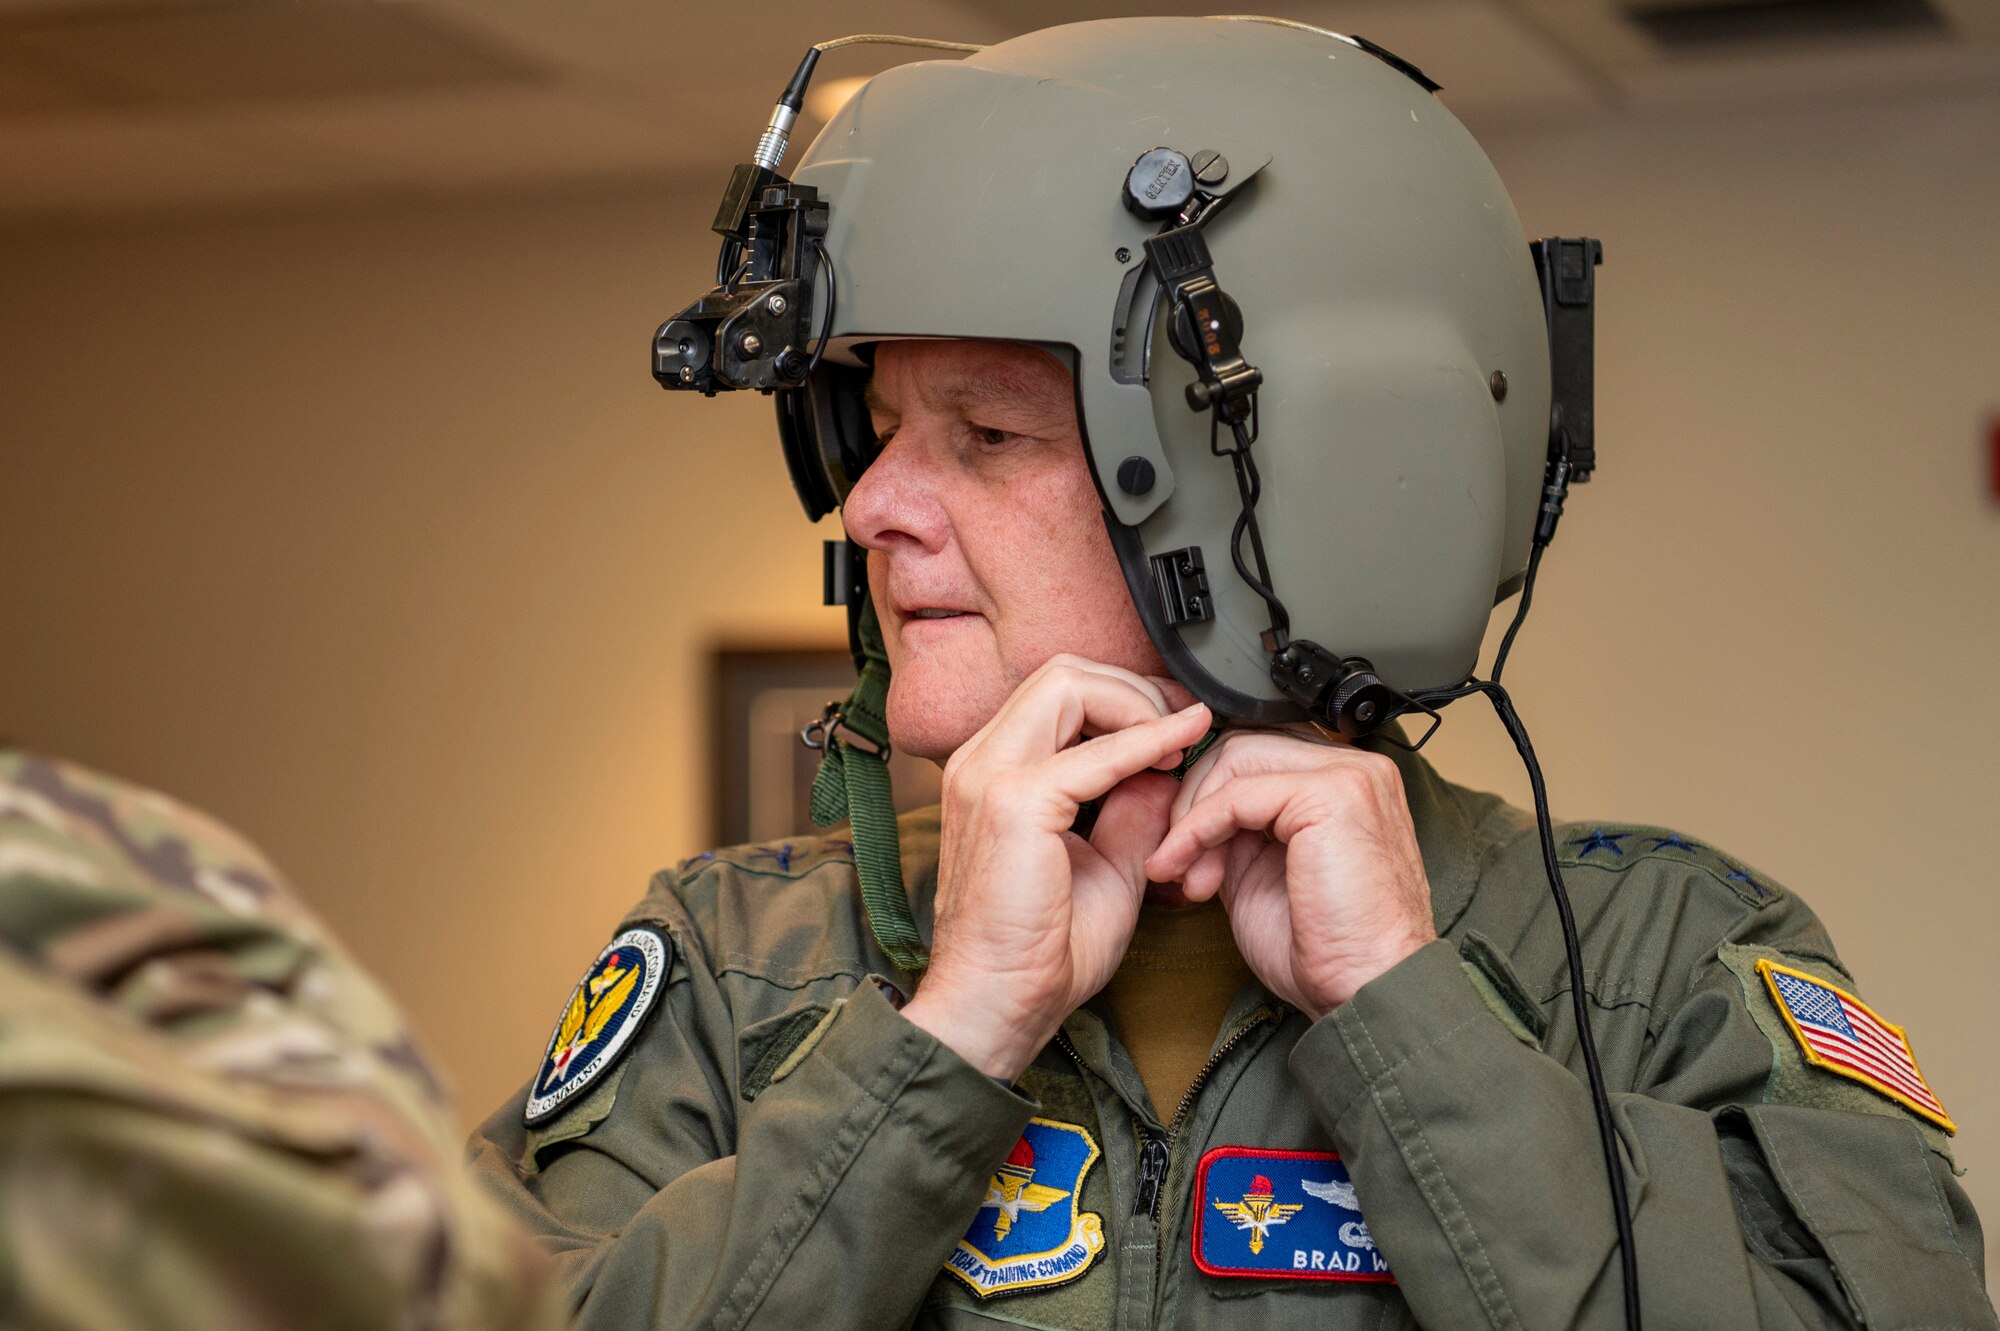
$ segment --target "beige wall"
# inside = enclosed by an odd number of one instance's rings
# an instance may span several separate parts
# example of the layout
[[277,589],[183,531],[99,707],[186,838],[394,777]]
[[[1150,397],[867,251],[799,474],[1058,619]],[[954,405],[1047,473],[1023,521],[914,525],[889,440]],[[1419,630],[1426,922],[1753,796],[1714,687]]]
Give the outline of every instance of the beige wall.
[[[0,733],[178,791],[259,838],[407,1003],[477,1114],[529,1074],[564,993],[652,869],[698,849],[705,818],[702,654],[722,636],[838,641],[835,613],[817,608],[817,539],[789,497],[762,401],[670,399],[645,377],[644,341],[657,319],[705,280],[711,180],[666,194],[0,235]],[[1815,901],[1880,1009],[1908,1026],[1934,1083],[1961,1120],[1970,1187],[2000,1222],[2000,1090],[1986,1026],[2000,1013],[2000,913],[1990,859],[1999,793],[2000,511],[1983,493],[1978,434],[2000,399],[2000,98],[1513,132],[1491,140],[1531,231],[1604,236],[1600,480],[1577,492],[1512,675],[1562,813],[1666,821],[1726,847]],[[1467,703],[1436,745],[1448,773],[1519,794],[1524,788],[1496,723]]]

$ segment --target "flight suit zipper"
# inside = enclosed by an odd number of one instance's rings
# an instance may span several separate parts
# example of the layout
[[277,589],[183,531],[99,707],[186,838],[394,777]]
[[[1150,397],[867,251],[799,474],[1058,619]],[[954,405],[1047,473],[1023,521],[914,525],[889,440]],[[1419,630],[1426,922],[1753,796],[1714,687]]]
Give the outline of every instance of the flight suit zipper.
[[1164,1184],[1171,1156],[1166,1138],[1156,1134],[1134,1121],[1142,1142],[1137,1189],[1133,1214],[1146,1216],[1156,1219],[1160,1190]]
[[[1120,1325],[1149,1325],[1155,1317],[1167,1255],[1157,1243],[1161,1202],[1174,1161],[1174,1147],[1199,1091],[1223,1060],[1253,1031],[1277,1014],[1277,1009],[1265,1005],[1228,1033],[1198,1070],[1178,1104],[1164,1134],[1149,1130],[1135,1115],[1133,1128],[1140,1141],[1139,1167],[1132,1216],[1146,1224],[1141,1247],[1151,1249],[1150,1284],[1134,1269],[1123,1281],[1118,1300]],[[1087,1076],[1091,1070],[1065,1032],[1058,1029],[1054,1043]]]
[[[1161,1195],[1173,1160],[1173,1144],[1198,1093],[1208,1078],[1232,1050],[1255,1029],[1274,1015],[1273,1009],[1264,1006],[1230,1032],[1199,1069],[1180,1099],[1163,1135],[1146,1129],[1134,1119],[1142,1141],[1133,1215],[1146,1215],[1157,1225]],[[1089,1073],[1089,1068],[1064,1031],[1058,1030],[1054,1042],[1082,1071]]]

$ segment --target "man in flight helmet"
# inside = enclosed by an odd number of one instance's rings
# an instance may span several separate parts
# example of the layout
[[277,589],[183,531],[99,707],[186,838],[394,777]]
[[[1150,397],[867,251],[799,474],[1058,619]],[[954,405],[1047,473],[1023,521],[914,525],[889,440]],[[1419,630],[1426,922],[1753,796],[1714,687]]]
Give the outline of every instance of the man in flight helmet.
[[[1452,698],[1487,693],[1534,769],[1525,729],[1475,659],[1491,607],[1524,587],[1591,452],[1588,321],[1596,242],[1528,242],[1490,164],[1417,70],[1369,43],[1271,19],[1152,19],[1078,23],[874,77],[785,176],[779,168],[816,47],[723,198],[718,286],[660,329],[653,369],[669,389],[770,391],[807,512],[840,510],[851,546],[828,563],[847,595],[860,683],[811,733],[826,752],[814,810],[834,834],[705,854],[659,876],[579,982],[530,1083],[475,1136],[474,1164],[558,1255],[583,1326],[1639,1326],[1992,1326],[1978,1222],[1954,1176],[1948,1116],[1896,1028],[1866,1007],[1810,909],[1742,861],[1666,828],[1550,822],[1526,813],[1443,780],[1413,749]],[[892,745],[944,764],[942,808],[894,818],[882,759]]]

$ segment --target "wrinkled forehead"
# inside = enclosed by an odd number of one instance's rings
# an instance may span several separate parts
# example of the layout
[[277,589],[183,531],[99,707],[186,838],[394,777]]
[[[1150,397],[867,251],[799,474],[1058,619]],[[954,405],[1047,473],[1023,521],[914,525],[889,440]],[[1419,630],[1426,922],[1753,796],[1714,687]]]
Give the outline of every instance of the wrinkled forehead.
[[872,344],[865,359],[873,366],[863,396],[868,409],[877,416],[901,414],[917,406],[930,411],[969,414],[996,409],[1073,414],[1074,380],[1069,367],[1051,351],[1033,344],[990,340],[936,338],[887,340]]

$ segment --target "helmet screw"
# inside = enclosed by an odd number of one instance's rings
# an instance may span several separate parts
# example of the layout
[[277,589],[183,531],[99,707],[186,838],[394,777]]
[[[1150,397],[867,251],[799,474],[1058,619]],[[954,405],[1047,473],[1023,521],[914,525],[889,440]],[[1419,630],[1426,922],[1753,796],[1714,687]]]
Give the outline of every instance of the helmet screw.
[[762,347],[761,339],[755,334],[747,332],[742,335],[739,344],[744,354],[753,357],[758,355]]
[[1152,463],[1145,458],[1135,455],[1126,457],[1119,465],[1116,474],[1116,480],[1121,490],[1134,497],[1150,492],[1155,482],[1155,469]]
[[788,348],[778,356],[776,367],[782,377],[788,379],[798,379],[804,377],[810,365],[810,358],[795,348]]
[[1496,370],[1490,375],[1489,386],[1492,396],[1496,402],[1504,402],[1508,392],[1508,379],[1503,371]]
[[1214,150],[1199,150],[1192,159],[1191,166],[1196,181],[1206,187],[1221,184],[1227,177],[1229,168],[1226,158]]
[[1298,678],[1301,683],[1311,683],[1315,677],[1313,669],[1309,666],[1300,666],[1297,671]]
[[787,302],[781,294],[774,293],[767,299],[766,306],[773,315],[782,315],[787,307]]
[[1131,256],[1131,251],[1128,247],[1120,246],[1114,252],[1114,257],[1115,261],[1121,264],[1129,263]]
[[1371,722],[1376,714],[1376,703],[1371,700],[1365,700],[1358,704],[1355,710],[1355,717],[1358,722],[1365,724]]

